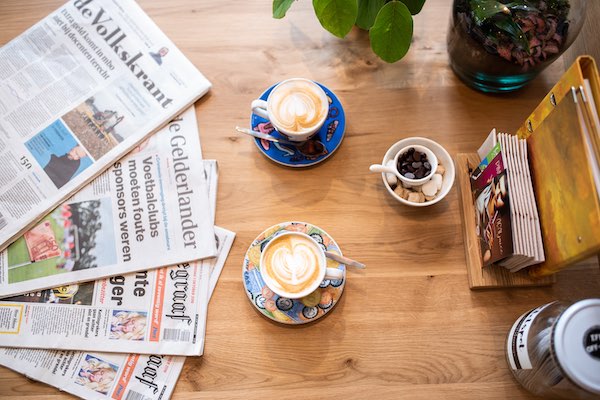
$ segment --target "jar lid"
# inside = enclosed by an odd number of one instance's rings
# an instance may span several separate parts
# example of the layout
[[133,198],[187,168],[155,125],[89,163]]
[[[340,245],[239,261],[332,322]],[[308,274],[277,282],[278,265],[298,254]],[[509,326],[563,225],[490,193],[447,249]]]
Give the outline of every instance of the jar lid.
[[555,353],[560,367],[571,380],[583,389],[595,394],[600,394],[600,299],[586,299],[575,303],[565,310],[557,321],[553,337]]

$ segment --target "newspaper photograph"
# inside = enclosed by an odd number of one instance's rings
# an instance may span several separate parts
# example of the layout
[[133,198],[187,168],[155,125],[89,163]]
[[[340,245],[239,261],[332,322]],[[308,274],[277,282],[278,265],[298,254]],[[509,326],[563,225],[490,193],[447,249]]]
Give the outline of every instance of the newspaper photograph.
[[213,163],[208,163],[205,168],[199,155],[201,150],[194,107],[191,107],[135,149],[125,158],[115,163],[106,171],[49,214],[0,254],[0,297],[24,293],[148,269],[168,266],[215,256],[214,221],[211,204],[217,200],[208,198],[207,176],[212,179]]
[[[169,399],[173,391],[184,363],[186,357],[176,356],[106,353],[91,353],[75,351],[35,349],[0,348],[0,365],[7,367],[30,378],[50,385],[84,399],[165,400]],[[204,260],[203,264],[212,263],[210,270],[210,285],[207,303],[212,295],[214,287],[230,250],[235,234],[219,227],[214,227],[219,243],[219,253],[216,259]],[[45,294],[32,294],[32,296],[51,297],[47,290]],[[201,267],[206,269],[208,264]]]
[[[210,89],[210,83],[175,46],[133,0],[72,0],[5,45],[0,50],[0,251],[32,228],[40,219],[150,135],[155,132]],[[38,226],[33,235],[45,235],[50,227]]]

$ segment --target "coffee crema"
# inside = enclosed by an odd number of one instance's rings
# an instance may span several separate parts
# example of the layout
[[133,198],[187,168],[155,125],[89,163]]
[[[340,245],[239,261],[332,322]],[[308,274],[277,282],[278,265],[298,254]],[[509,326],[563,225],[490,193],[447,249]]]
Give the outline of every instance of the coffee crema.
[[284,129],[289,132],[294,133],[302,133],[310,131],[323,122],[328,112],[328,101],[315,83],[299,80],[293,80],[284,83],[277,87],[271,94],[269,98],[269,104],[270,116],[274,125]]
[[315,243],[312,243],[311,239],[294,235],[286,235],[281,237],[272,239],[273,241],[268,247],[263,255],[263,265],[260,266],[262,272],[268,276],[272,282],[268,282],[275,286],[273,289],[292,294],[298,294],[310,288],[320,276],[320,254]]

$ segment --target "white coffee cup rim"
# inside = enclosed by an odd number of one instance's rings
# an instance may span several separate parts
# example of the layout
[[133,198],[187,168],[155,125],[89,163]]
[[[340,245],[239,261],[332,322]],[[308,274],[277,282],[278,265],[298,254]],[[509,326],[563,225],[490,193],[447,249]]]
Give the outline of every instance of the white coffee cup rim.
[[[271,95],[280,87],[292,81],[301,81],[306,82],[314,86],[323,100],[324,114],[313,127],[303,129],[302,131],[289,131],[276,126],[277,130],[292,139],[295,137],[301,137],[305,136],[309,133],[316,133],[322,127],[328,116],[329,102],[325,90],[315,81],[305,78],[288,78],[276,84],[268,95],[266,103],[269,114],[271,114],[271,101],[273,97]],[[271,121],[275,125],[276,124]]]
[[[319,244],[310,236],[303,232],[291,231],[287,231],[278,233],[273,236],[261,251],[259,272],[268,288],[281,297],[292,299],[298,299],[307,296],[316,290],[324,279],[327,269],[327,264],[325,252]],[[306,289],[297,293],[288,293],[274,288],[271,277],[264,273],[262,267],[264,259],[264,255],[269,246],[275,241],[284,236],[288,236],[290,235],[295,235],[304,237],[311,241],[311,242],[317,250],[319,255],[319,279],[317,279]]]

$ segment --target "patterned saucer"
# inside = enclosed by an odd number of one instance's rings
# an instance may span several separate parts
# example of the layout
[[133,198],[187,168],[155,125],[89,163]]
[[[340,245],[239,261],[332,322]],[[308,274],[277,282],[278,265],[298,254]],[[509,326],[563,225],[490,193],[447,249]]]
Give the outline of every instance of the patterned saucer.
[[[329,100],[329,114],[322,128],[310,139],[297,145],[287,145],[271,142],[256,138],[255,143],[259,150],[274,162],[291,167],[306,167],[320,163],[332,155],[339,147],[344,137],[346,123],[344,110],[337,96],[324,85],[317,83],[325,92]],[[269,121],[253,113],[251,117],[251,126],[252,130],[270,134],[274,136],[284,138],[272,125]],[[265,100],[276,85],[273,85],[261,95],[260,99]]]
[[263,314],[274,321],[286,324],[304,324],[319,319],[332,310],[339,300],[344,290],[346,273],[346,265],[327,259],[327,267],[340,269],[344,271],[344,280],[324,280],[318,289],[309,295],[295,300],[281,297],[271,291],[265,284],[259,272],[261,251],[268,242],[275,236],[285,231],[299,231],[307,234],[317,241],[326,250],[341,254],[339,247],[332,237],[318,227],[304,222],[285,222],[273,226],[262,232],[251,244],[245,255],[242,269],[244,285],[249,299],[256,308]]

